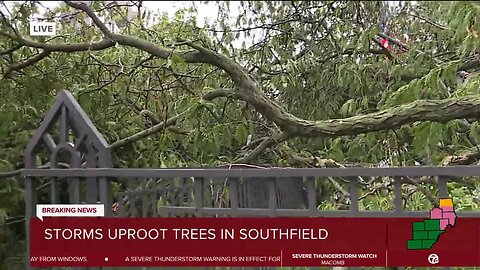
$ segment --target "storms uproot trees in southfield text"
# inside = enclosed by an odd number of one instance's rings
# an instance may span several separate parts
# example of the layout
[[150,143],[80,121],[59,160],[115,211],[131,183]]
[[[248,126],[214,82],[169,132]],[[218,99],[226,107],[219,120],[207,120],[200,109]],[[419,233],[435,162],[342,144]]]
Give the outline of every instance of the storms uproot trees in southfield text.
[[309,228],[305,229],[293,228],[289,229],[285,229],[267,228],[269,229],[244,228],[239,230],[222,228],[218,230],[216,229],[180,228],[168,229],[164,228],[156,229],[122,229],[118,228],[105,230],[98,228],[96,229],[45,229],[44,236],[46,240],[99,240],[107,238],[113,240],[163,240],[167,239],[182,240],[212,240],[220,238],[226,240],[232,239],[249,240],[323,240],[328,238],[328,231],[322,228],[316,229]]

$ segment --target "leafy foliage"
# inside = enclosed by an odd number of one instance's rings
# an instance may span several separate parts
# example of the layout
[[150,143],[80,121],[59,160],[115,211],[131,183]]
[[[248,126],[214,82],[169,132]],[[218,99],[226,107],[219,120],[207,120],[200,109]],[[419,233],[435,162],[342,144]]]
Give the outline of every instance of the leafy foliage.
[[[88,15],[64,4],[43,13],[37,3],[33,1],[13,5],[9,13],[2,10],[0,33],[0,67],[4,76],[0,85],[0,172],[22,168],[22,153],[29,139],[61,88],[71,91],[98,129],[112,145],[173,117],[180,116],[174,124],[149,136],[140,136],[132,142],[114,148],[115,167],[166,167],[211,166],[235,162],[252,152],[261,142],[279,132],[280,127],[260,110],[263,103],[253,104],[231,94],[209,99],[205,97],[213,91],[228,91],[239,88],[229,72],[207,62],[188,61],[184,56],[201,46],[214,52],[224,54],[242,66],[268,100],[278,103],[285,111],[298,118],[318,121],[351,117],[393,108],[420,99],[440,100],[452,97],[478,96],[480,81],[475,74],[480,65],[479,54],[479,4],[474,2],[401,2],[393,7],[385,2],[301,1],[276,1],[206,2],[219,8],[218,19],[201,27],[197,24],[199,14],[195,6],[177,11],[171,19],[165,14],[153,14],[134,1],[128,6],[116,6],[103,1],[94,1],[92,7],[114,33],[139,38],[156,46],[174,50],[166,57],[159,57],[144,50],[118,44],[99,49],[53,51],[38,61],[28,63],[42,51],[41,46],[29,46],[25,41],[62,46],[66,44],[97,43],[105,36]],[[402,166],[419,164],[428,165],[440,164],[448,156],[456,156],[476,148],[479,135],[477,119],[459,119],[443,123],[417,122],[392,129],[387,127],[381,131],[347,136],[306,138],[295,136],[274,147],[263,149],[251,162],[284,166],[304,166],[297,156],[309,160],[330,158],[341,164]],[[0,178],[0,199],[0,243],[3,235],[11,235],[10,224],[21,211],[21,180]],[[28,19],[34,14],[59,22],[60,28],[57,38],[28,37]],[[461,209],[478,209],[474,184],[462,187],[450,186],[453,196],[461,198]],[[378,191],[376,199],[366,198],[361,205],[367,209],[388,209],[391,205],[391,193]],[[417,210],[430,207],[427,195],[417,191],[412,196],[408,208]],[[379,29],[381,10],[388,8],[388,31],[384,33]],[[457,85],[456,75],[458,70],[467,70],[472,74],[466,84]],[[321,208],[337,207],[331,198],[324,198]],[[390,39],[390,49],[385,49],[378,40],[385,36]],[[262,99],[255,94],[246,94],[247,98]],[[25,39],[19,41],[12,27]],[[238,11],[238,16],[231,17],[232,10]]]

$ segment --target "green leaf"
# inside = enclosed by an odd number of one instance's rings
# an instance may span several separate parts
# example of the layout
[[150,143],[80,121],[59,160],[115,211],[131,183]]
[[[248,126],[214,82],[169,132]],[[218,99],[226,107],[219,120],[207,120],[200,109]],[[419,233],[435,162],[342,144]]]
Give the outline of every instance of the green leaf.
[[244,144],[246,143],[247,135],[248,137],[248,132],[247,128],[244,123],[239,123],[241,124],[238,124],[235,134],[235,138],[240,144]]
[[349,99],[344,103],[340,109],[340,114],[341,112],[342,116],[349,116],[353,114],[355,112],[356,108],[356,104],[354,99]]
[[0,208],[0,226],[4,225],[5,223],[5,219],[8,217],[6,209]]
[[337,160],[341,160],[344,159],[343,149],[343,143],[342,138],[338,138],[334,139],[330,148],[330,155]]
[[478,142],[480,142],[480,126],[478,122],[475,122],[470,125],[470,134],[469,132],[470,137],[475,139]]
[[435,94],[442,90],[441,86],[439,85],[440,81],[441,80],[440,75],[442,71],[440,68],[435,68],[437,69],[433,69],[426,77],[426,83],[430,89],[430,91],[428,92]]
[[425,122],[420,124],[414,128],[414,134],[413,145],[415,150],[420,153],[424,153],[427,152],[432,153],[437,149],[438,145],[442,138],[443,134],[442,124],[434,122]]

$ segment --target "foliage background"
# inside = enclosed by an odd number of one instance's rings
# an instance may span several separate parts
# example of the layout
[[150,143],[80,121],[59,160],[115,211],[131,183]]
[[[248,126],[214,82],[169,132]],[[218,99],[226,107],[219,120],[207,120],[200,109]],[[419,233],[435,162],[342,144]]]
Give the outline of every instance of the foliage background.
[[[62,45],[66,44],[100,42],[105,36],[86,14],[66,4],[47,11],[41,17],[58,21],[61,27],[56,38],[28,37],[28,18],[39,12],[39,3],[26,1],[2,10],[0,37],[0,65],[3,76],[0,83],[0,172],[22,169],[22,152],[61,88],[71,91],[87,114],[114,149],[115,167],[191,167],[246,163],[271,166],[401,166],[475,164],[478,158],[479,125],[475,117],[479,115],[479,82],[475,74],[480,66],[478,34],[480,6],[477,2],[401,2],[393,7],[385,2],[305,1],[242,1],[236,18],[231,17],[230,2],[213,2],[220,7],[217,20],[200,28],[196,23],[197,10],[195,6],[177,12],[173,18],[148,11],[138,2],[95,1],[91,6],[99,16],[112,23],[115,33],[136,37],[176,52],[210,49],[240,64],[261,95],[253,94],[242,97],[242,83],[226,70],[212,63],[190,63],[180,53],[159,57],[137,47],[118,44],[98,50],[60,50],[38,44]],[[18,256],[23,232],[22,181],[17,177],[0,177],[0,262],[10,265],[6,258]],[[478,184],[469,179],[464,185],[450,184],[449,189],[461,210],[478,210]],[[392,199],[385,181],[366,190],[374,195],[362,201],[363,208],[388,210]],[[427,190],[435,195],[435,187],[417,185],[410,190],[410,210],[431,208]],[[294,125],[296,118],[315,121],[317,127],[337,131],[333,136],[311,135]],[[456,79],[458,69],[470,72],[468,83],[458,85]],[[261,109],[270,101],[283,108],[270,115]],[[167,126],[146,137],[142,131],[162,122]],[[332,196],[325,198],[320,208],[331,209],[338,207]],[[382,121],[375,121],[372,113],[387,110]],[[385,36],[391,41],[389,50],[378,45]],[[444,104],[458,104],[465,113],[460,114]],[[381,32],[381,17],[386,14],[387,31]],[[436,107],[422,101],[445,102]],[[213,93],[221,93],[218,98],[208,97]],[[408,121],[417,112],[420,118]],[[402,115],[394,108],[403,108]],[[357,127],[368,127],[360,132]],[[402,118],[387,121],[395,116]]]

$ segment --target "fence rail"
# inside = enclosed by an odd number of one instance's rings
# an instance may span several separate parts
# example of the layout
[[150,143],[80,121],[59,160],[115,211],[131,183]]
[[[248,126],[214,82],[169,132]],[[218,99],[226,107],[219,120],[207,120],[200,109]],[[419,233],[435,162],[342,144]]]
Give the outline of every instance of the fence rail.
[[[429,211],[406,211],[402,185],[419,183],[422,178],[430,179],[429,183],[438,187],[438,194],[435,198],[448,196],[447,182],[460,182],[464,177],[477,178],[480,174],[480,166],[430,167],[347,168],[307,168],[229,169],[220,168],[138,169],[103,168],[69,169],[24,169],[22,175],[33,180],[40,178],[48,178],[52,186],[57,186],[56,181],[67,180],[68,184],[75,186],[71,189],[70,203],[81,203],[80,187],[83,182],[88,192],[91,182],[98,179],[122,182],[126,188],[111,195],[119,202],[119,216],[261,216],[320,217],[428,217]],[[359,205],[362,189],[367,182],[373,183],[383,177],[390,178],[393,195],[391,211],[362,210]],[[319,192],[318,187],[323,182],[333,181],[333,177],[343,179],[348,203],[348,210],[342,209],[325,210],[320,208]],[[480,217],[480,211],[459,211],[459,217]],[[56,202],[59,191],[51,188],[50,203]],[[223,199],[223,205],[212,203]],[[97,190],[90,190],[97,196]],[[219,192],[224,197],[219,197]]]
[[417,166],[395,167],[372,167],[322,168],[276,168],[254,169],[234,168],[236,169],[212,168],[177,168],[173,169],[153,168],[97,168],[75,169],[25,169],[21,172],[23,176],[68,177],[158,177],[181,177],[187,175],[193,177],[296,177],[355,177],[360,176],[371,177],[390,176],[388,177],[417,176],[442,176],[471,177],[476,176],[480,177],[480,165],[472,166],[448,166],[444,167],[434,166]]

